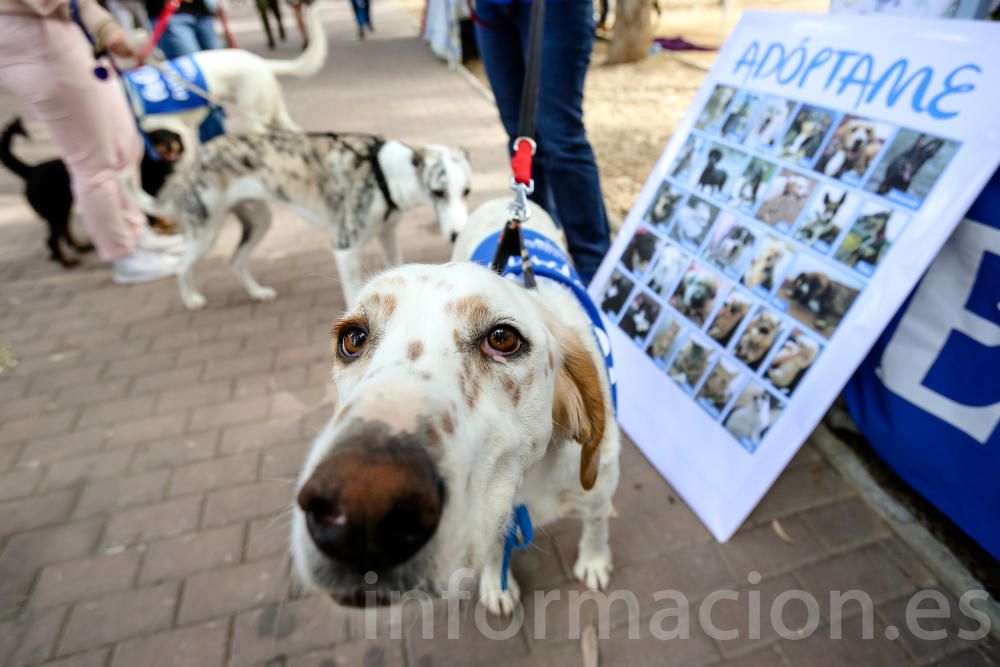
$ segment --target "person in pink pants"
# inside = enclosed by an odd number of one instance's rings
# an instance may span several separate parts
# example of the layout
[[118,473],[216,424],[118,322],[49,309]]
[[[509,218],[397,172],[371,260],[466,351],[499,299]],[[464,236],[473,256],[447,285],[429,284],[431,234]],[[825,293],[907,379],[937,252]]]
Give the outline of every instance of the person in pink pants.
[[[149,231],[144,213],[122,193],[118,178],[122,171],[138,169],[144,147],[120,84],[113,73],[104,81],[96,77],[94,51],[83,32],[70,18],[68,0],[0,0],[0,83],[29,105],[36,116],[46,125],[70,172],[76,207],[101,258],[113,263],[115,282],[132,283],[155,279],[175,272],[178,260],[166,251],[175,250],[180,239],[158,236]],[[99,46],[121,56],[134,55],[124,30],[93,0],[79,0],[80,16]]]

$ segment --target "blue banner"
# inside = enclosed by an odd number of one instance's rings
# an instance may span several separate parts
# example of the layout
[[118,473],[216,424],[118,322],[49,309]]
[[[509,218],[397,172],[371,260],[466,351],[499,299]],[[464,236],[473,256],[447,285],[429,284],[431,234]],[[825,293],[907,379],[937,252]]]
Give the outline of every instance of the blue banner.
[[997,172],[845,389],[850,412],[876,451],[903,479],[949,517],[995,557],[1000,558],[1000,417],[1000,172]]
[[163,63],[161,67],[171,73],[169,74],[147,65],[128,72],[124,75],[127,84],[131,90],[130,96],[137,107],[136,111],[140,116],[170,114],[204,107],[208,105],[208,101],[182,82],[188,82],[198,89],[206,92],[207,86],[204,73],[191,56],[183,56]]

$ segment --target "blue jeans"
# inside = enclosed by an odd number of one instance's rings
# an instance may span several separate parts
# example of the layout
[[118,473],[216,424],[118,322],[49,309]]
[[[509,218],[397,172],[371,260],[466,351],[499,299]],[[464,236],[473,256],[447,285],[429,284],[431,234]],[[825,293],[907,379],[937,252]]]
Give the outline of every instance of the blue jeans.
[[371,26],[370,13],[370,0],[351,0],[351,4],[359,29]]
[[[204,50],[220,48],[214,25],[214,18],[210,16],[202,16],[186,13],[176,13],[171,18],[158,45],[167,59],[172,59]],[[200,142],[205,142],[224,133],[223,119],[224,115],[221,109],[216,108],[212,110],[199,127]]]
[[[536,128],[537,151],[533,164],[535,191],[531,198],[548,212],[564,230],[572,258],[582,278],[589,283],[609,247],[610,235],[595,157],[584,128],[582,108],[584,84],[594,39],[592,1],[567,0],[546,2]],[[498,106],[501,120],[511,140],[516,139],[530,20],[530,4],[501,4],[484,0],[477,0],[476,13],[488,26],[476,25],[476,35],[480,54]]]

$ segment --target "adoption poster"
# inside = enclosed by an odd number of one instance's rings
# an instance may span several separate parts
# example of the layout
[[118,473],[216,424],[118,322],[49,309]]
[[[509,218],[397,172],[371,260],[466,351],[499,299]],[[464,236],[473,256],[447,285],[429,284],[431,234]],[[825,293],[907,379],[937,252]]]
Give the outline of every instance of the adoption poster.
[[591,285],[591,293],[609,321],[619,387],[619,420],[626,431],[721,542],[730,538],[813,429],[1000,163],[1000,25],[971,21],[746,12],[726,44],[687,115],[658,162]]

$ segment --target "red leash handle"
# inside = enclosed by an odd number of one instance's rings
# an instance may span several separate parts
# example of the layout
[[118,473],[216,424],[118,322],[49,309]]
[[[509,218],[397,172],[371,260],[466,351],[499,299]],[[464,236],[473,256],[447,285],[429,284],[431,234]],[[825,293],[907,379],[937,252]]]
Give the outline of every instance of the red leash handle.
[[518,137],[514,143],[514,154],[511,160],[511,165],[514,181],[519,184],[529,186],[532,181],[532,162],[533,156],[536,150],[536,145],[535,141],[527,137]]
[[171,18],[178,11],[182,0],[167,0],[161,13],[156,22],[150,39],[138,56],[138,61],[140,65],[150,55],[162,37]]

